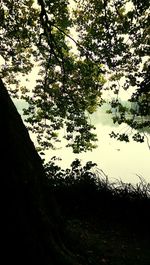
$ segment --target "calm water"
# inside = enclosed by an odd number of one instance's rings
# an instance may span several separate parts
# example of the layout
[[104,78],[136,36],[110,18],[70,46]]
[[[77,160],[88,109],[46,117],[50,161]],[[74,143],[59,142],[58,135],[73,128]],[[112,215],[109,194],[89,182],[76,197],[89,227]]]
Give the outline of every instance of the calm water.
[[71,153],[73,152],[64,146],[61,150],[46,152],[46,159],[48,160],[50,156],[54,155],[59,156],[62,158],[61,164],[63,168],[69,167],[70,163],[76,158],[82,159],[81,160],[84,165],[86,161],[91,161],[96,162],[99,168],[103,170],[110,180],[120,179],[124,182],[136,183],[140,181],[138,175],[144,178],[148,182],[150,182],[150,151],[146,142],[144,143],[139,143],[132,141],[128,143],[117,141],[109,137],[109,134],[112,130],[117,131],[124,131],[126,126],[124,124],[118,127],[113,125],[110,115],[104,114],[101,110],[94,115],[92,120],[96,127],[96,132],[98,136],[98,148],[90,152],[83,153],[79,155]]
[[[76,158],[80,158],[84,165],[87,161],[92,161],[97,163],[98,167],[103,170],[110,180],[120,179],[124,182],[128,182],[135,183],[139,182],[138,175],[143,177],[147,182],[150,182],[150,151],[146,143],[139,143],[132,141],[129,143],[120,142],[113,139],[109,137],[109,133],[113,130],[122,132],[126,130],[126,125],[114,126],[110,115],[104,113],[104,110],[100,110],[91,117],[92,123],[97,127],[96,132],[98,136],[98,148],[90,152],[83,153],[79,155],[73,154],[71,149],[64,147],[66,143],[62,142],[62,148],[58,150],[54,151],[46,151],[46,162],[53,156],[58,156],[63,159],[60,163],[63,168],[69,167],[72,161]],[[15,100],[15,103],[20,113],[22,113],[22,107],[25,107],[25,103]],[[35,136],[31,135],[33,142]]]

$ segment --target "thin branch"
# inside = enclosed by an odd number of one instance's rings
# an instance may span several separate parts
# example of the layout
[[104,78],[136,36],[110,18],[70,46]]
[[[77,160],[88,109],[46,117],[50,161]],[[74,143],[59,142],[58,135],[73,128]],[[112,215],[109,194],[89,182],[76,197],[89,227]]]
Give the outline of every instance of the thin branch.
[[145,132],[143,132],[144,135],[147,141],[147,144],[150,151],[150,144],[149,139]]
[[[49,24],[55,28],[60,32],[62,33],[76,44],[77,48],[78,47],[85,52],[86,56],[89,56],[90,54],[88,50],[87,50],[82,46],[72,37],[63,30],[53,23],[50,22],[47,15],[45,8],[45,4],[43,0],[38,0],[38,3],[41,7],[41,13],[40,15],[42,23],[43,25],[43,21],[45,25],[44,26],[44,27],[48,25]],[[46,21],[43,20],[43,18],[44,16]]]
[[85,50],[86,49],[77,42],[77,41],[64,31],[54,24],[53,23],[53,27],[57,28],[58,30],[70,39],[81,49],[87,52],[89,51]]

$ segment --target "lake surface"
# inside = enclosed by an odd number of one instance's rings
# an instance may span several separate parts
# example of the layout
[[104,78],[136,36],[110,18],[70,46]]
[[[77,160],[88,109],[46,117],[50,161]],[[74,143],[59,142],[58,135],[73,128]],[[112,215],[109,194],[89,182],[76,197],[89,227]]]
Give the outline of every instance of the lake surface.
[[[110,138],[109,134],[112,130],[124,132],[126,125],[123,124],[119,126],[114,125],[111,119],[111,115],[105,113],[103,109],[96,112],[91,118],[92,123],[96,126],[96,132],[98,136],[98,147],[92,151],[84,153],[78,154],[73,154],[71,148],[65,148],[65,142],[62,143],[62,148],[55,151],[51,150],[47,151],[45,158],[47,162],[51,157],[55,156],[59,156],[63,161],[59,162],[62,167],[65,168],[69,167],[71,163],[75,158],[79,158],[84,165],[87,161],[91,161],[97,163],[99,169],[103,170],[106,175],[108,176],[109,180],[114,181],[117,179],[121,179],[124,182],[129,183],[136,183],[140,181],[138,175],[145,179],[148,182],[150,182],[150,151],[146,142],[144,143],[139,143],[132,141],[128,143],[117,141],[114,139]],[[25,103],[15,100],[15,103],[19,111],[22,115],[22,107],[25,107]],[[34,137],[31,133],[31,137],[34,142]]]

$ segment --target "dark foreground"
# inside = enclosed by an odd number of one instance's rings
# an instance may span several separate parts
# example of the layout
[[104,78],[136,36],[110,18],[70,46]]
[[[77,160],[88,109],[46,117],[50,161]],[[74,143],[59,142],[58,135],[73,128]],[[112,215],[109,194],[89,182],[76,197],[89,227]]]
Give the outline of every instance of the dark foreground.
[[82,168],[78,160],[73,162],[70,170],[63,171],[52,163],[45,166],[45,172],[40,158],[38,155],[26,129],[14,105],[9,96],[1,79],[0,80],[0,121],[1,127],[0,134],[1,158],[0,162],[1,190],[1,221],[2,221],[0,233],[1,252],[0,261],[3,265],[11,264],[20,265],[76,265],[101,264],[150,265],[150,235],[149,231],[150,215],[150,185],[143,182],[135,188],[130,185],[123,185],[122,183],[116,186],[108,183],[107,178],[101,179],[96,174],[91,172],[92,163],[91,162]]
[[119,183],[116,185],[109,183],[107,178],[98,178],[95,174],[90,172],[88,167],[83,169],[77,165],[68,172],[66,177],[66,172],[55,174],[55,178],[51,177],[50,170],[48,175],[50,183],[60,208],[64,220],[62,237],[65,245],[77,258],[82,265],[97,265],[101,264],[112,265],[150,265],[150,203],[149,192],[150,185],[146,183],[141,178],[141,182],[135,186],[129,184]]
[[101,264],[116,265],[150,265],[150,235],[148,230],[143,227],[140,227],[139,230],[133,226],[133,227],[128,223],[116,221],[109,220],[104,218],[102,220],[99,218],[88,218],[82,219],[73,217],[67,220],[66,223],[65,232],[67,236],[66,244],[72,251],[82,262],[82,264],[92,264],[97,265]]

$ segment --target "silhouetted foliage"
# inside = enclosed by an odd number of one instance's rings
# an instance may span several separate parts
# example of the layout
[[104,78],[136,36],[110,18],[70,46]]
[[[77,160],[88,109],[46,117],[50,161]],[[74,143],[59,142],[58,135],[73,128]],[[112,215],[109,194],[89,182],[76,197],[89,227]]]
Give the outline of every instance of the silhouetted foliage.
[[[77,5],[74,11],[70,11],[66,0],[52,1],[38,0],[36,7],[33,0],[20,0],[16,1],[0,0],[0,56],[2,61],[0,67],[0,122],[1,126],[0,135],[2,157],[0,161],[2,182],[2,195],[4,200],[2,214],[3,219],[1,244],[5,250],[3,264],[13,263],[38,265],[57,264],[74,265],[92,263],[84,258],[82,262],[77,262],[78,256],[73,255],[63,243],[68,238],[63,233],[64,224],[68,216],[85,217],[97,217],[101,221],[113,223],[120,221],[133,224],[138,219],[137,226],[142,231],[148,228],[147,224],[150,220],[149,201],[149,184],[142,182],[135,187],[130,184],[119,183],[115,184],[108,182],[107,176],[101,176],[101,171],[93,172],[92,168],[96,165],[91,162],[82,167],[79,160],[72,161],[71,168],[64,171],[52,162],[45,166],[45,174],[42,166],[42,162],[36,151],[27,131],[3,84],[2,79],[6,84],[11,96],[18,96],[27,101],[28,109],[23,110],[30,130],[38,135],[37,139],[40,149],[54,148],[54,142],[60,141],[59,132],[63,127],[65,132],[63,136],[67,141],[67,146],[72,147],[74,152],[77,153],[95,148],[96,135],[92,132],[95,128],[88,117],[100,107],[105,101],[101,94],[107,89],[113,93],[113,98],[109,101],[114,123],[127,123],[132,129],[138,130],[133,137],[134,141],[143,142],[146,136],[142,129],[149,126],[149,101],[150,97],[149,88],[149,25],[148,0],[140,2],[123,0],[109,1],[86,0],[84,1],[76,0]],[[35,86],[31,89],[21,85],[21,77],[27,77],[33,68],[35,63],[39,70]],[[130,99],[131,107],[123,106],[119,99],[120,83],[125,78],[123,87],[124,91],[134,87],[134,91]],[[123,141],[129,142],[129,133],[118,134],[112,133],[111,136]],[[78,35],[78,41],[74,40],[70,35],[73,28],[76,28]],[[76,52],[72,52],[71,40],[76,46]],[[60,207],[60,213],[58,207],[52,195],[54,195]],[[127,3],[131,3],[131,7],[127,9]]]
[[150,216],[149,208],[150,206],[150,184],[140,177],[139,178],[140,182],[134,185],[129,183],[124,183],[121,181],[117,181],[114,183],[110,182],[104,172],[98,169],[95,164],[90,161],[83,167],[80,162],[77,158],[76,160],[72,162],[70,168],[63,170],[52,160],[45,165],[45,170],[49,187],[53,192],[64,214],[71,214],[74,216],[98,216],[101,218],[105,217],[110,218],[110,220],[121,218],[121,220],[128,221],[132,223],[138,218],[139,223],[144,222],[148,224]]
[[[149,84],[149,9],[148,0],[143,0],[141,5],[136,1],[117,0],[113,1],[89,0],[77,0],[73,10],[67,0],[51,1],[38,0],[36,6],[33,0],[21,1],[23,0],[13,1],[1,0],[0,7],[0,34],[1,46],[0,55],[3,60],[0,75],[10,87],[11,95],[20,96],[28,102],[28,108],[24,110],[29,129],[37,135],[37,141],[39,149],[55,148],[55,142],[60,141],[59,132],[63,127],[65,132],[63,136],[67,141],[66,146],[71,147],[77,153],[95,148],[97,138],[94,132],[95,127],[91,124],[89,116],[99,108],[107,100],[109,104],[114,123],[126,123],[131,130],[116,134],[110,134],[118,140],[129,142],[132,129],[140,129],[139,133],[133,131],[133,140],[141,142],[147,137],[144,128],[148,128],[150,124],[149,117],[149,101],[150,97]],[[26,84],[26,79],[36,64],[38,72],[35,87],[22,86],[20,81],[23,76]],[[129,106],[122,105],[120,98],[121,90],[128,94],[132,89]],[[109,91],[111,96],[108,100],[102,95],[105,90]],[[72,30],[77,32],[77,40],[72,35]]]

